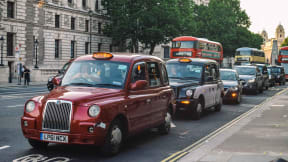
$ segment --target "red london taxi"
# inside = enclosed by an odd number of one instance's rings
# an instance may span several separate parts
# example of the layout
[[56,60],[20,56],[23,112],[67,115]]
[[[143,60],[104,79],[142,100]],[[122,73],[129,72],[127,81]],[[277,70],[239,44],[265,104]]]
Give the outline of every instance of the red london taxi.
[[102,151],[106,154],[111,155],[119,152],[120,147],[126,137],[152,127],[157,127],[161,134],[168,134],[170,129],[171,117],[175,111],[175,100],[173,91],[170,87],[167,73],[164,62],[160,59],[156,57],[144,55],[114,54],[102,52],[84,56],[75,59],[65,74],[60,84],[48,94],[41,96],[33,97],[25,103],[24,114],[21,119],[21,123],[23,135],[27,138],[32,147],[37,148],[47,147],[48,143],[73,144],[90,144],[102,146]]

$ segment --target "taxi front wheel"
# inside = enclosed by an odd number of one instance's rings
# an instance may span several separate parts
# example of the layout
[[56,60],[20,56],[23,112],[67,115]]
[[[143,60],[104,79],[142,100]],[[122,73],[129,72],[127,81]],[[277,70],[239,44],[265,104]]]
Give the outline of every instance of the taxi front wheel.
[[203,105],[201,101],[202,100],[198,101],[195,105],[196,105],[192,110],[192,115],[194,116],[192,116],[194,120],[199,120],[201,118],[203,111]]
[[221,96],[220,101],[215,107],[215,112],[220,112],[222,107],[222,104],[223,100]]
[[158,127],[159,133],[165,135],[163,134],[168,134],[170,132],[171,124],[172,119],[170,114],[168,111],[166,114],[164,123],[162,124]]
[[28,139],[29,144],[34,148],[37,149],[43,149],[47,148],[47,147],[49,143],[48,142],[44,142],[32,139]]
[[105,142],[102,148],[102,153],[107,156],[111,156],[117,154],[119,151],[123,141],[124,136],[123,127],[121,121],[116,119],[112,122],[105,139]]

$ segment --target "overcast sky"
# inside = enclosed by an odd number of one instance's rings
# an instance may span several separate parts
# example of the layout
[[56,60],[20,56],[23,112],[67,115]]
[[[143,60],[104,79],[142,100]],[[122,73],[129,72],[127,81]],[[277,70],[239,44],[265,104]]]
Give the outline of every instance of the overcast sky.
[[287,37],[288,35],[288,0],[240,0],[241,6],[242,9],[246,10],[246,12],[250,18],[251,24],[250,28],[249,29],[253,32],[257,33],[261,33],[264,28],[267,32],[269,38],[274,38],[275,36],[276,27],[281,23],[283,26],[285,30],[285,37]]

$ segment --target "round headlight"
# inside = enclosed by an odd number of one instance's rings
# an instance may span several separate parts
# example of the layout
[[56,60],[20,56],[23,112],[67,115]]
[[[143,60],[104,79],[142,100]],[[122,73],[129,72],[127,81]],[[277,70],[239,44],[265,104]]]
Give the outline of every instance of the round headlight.
[[236,85],[235,87],[231,87],[231,90],[233,90],[237,91],[238,89],[238,87]]
[[248,80],[249,83],[251,83],[255,82],[255,78],[253,79]]
[[26,105],[26,111],[28,112],[32,112],[35,108],[35,103],[33,101],[29,101]]
[[100,113],[100,107],[96,105],[94,105],[90,107],[88,112],[89,116],[94,117],[98,116]]
[[186,96],[191,97],[193,95],[193,91],[190,89],[186,91]]

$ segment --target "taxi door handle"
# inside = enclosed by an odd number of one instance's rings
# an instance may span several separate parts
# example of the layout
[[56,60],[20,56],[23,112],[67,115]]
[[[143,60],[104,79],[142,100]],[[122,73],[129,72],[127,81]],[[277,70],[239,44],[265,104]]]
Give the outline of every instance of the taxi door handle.
[[151,103],[151,99],[147,99],[146,102],[147,103]]

